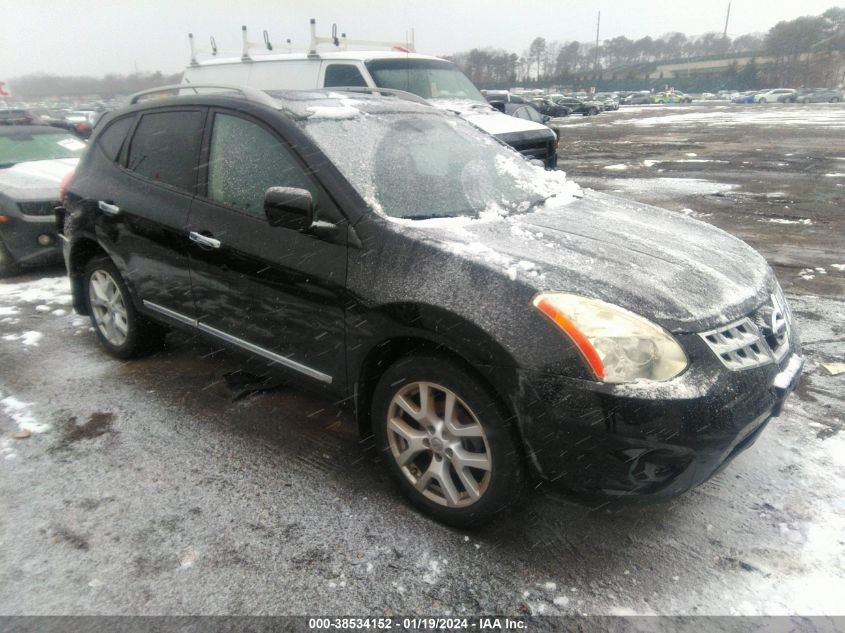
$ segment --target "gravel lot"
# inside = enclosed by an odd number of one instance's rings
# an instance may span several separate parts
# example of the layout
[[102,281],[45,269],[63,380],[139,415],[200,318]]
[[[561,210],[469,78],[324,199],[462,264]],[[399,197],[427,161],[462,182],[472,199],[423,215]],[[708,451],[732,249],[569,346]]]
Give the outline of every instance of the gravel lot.
[[[843,614],[845,589],[845,440],[842,432],[844,375],[830,376],[820,365],[845,359],[845,108],[822,106],[694,106],[635,108],[588,119],[574,117],[561,122],[561,167],[580,183],[688,213],[743,237],[770,259],[785,286],[802,333],[808,363],[803,386],[755,444],[714,479],[669,505],[581,507],[552,491],[538,490],[518,513],[478,532],[461,532],[430,521],[406,506],[373,456],[362,449],[350,416],[331,403],[283,388],[242,398],[224,382],[224,374],[249,365],[205,342],[171,334],[168,352],[126,364],[101,353],[87,320],[70,313],[68,289],[59,269],[0,282],[0,614],[516,614]],[[28,439],[13,439],[22,427],[34,431]]]

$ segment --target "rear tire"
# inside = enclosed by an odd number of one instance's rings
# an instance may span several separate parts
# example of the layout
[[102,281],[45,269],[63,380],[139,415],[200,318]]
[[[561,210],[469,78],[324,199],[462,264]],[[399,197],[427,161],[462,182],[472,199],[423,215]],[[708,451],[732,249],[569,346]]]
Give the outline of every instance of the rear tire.
[[469,370],[448,357],[434,354],[412,354],[398,361],[386,371],[379,381],[373,394],[372,421],[377,443],[389,470],[404,496],[417,508],[441,522],[463,528],[478,526],[511,509],[523,496],[526,489],[525,467],[506,413],[498,403],[494,393]]
[[93,327],[100,342],[109,354],[121,359],[133,358],[159,350],[163,347],[166,330],[163,327],[149,321],[135,309],[128,289],[114,263],[107,256],[98,256],[89,261],[85,270],[84,282],[85,300]]

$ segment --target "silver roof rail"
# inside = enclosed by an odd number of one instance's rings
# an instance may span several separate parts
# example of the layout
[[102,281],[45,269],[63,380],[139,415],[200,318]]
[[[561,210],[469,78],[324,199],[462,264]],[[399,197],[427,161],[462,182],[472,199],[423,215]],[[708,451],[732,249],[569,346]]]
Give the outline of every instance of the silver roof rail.
[[381,94],[393,96],[401,99],[415,102],[424,105],[431,106],[432,104],[424,98],[410,92],[396,89],[392,89],[373,87],[350,86],[350,87],[329,87],[322,89],[328,91],[351,92],[377,94]]
[[279,103],[264,92],[254,88],[221,84],[196,84],[185,83],[181,84],[173,84],[144,90],[132,94],[129,99],[129,105],[135,105],[145,97],[160,93],[176,92],[175,96],[179,96],[179,92],[183,90],[193,90],[194,94],[200,94],[200,90],[206,91],[209,90],[222,92],[229,91],[237,93],[247,100],[261,103],[269,106],[276,107]]

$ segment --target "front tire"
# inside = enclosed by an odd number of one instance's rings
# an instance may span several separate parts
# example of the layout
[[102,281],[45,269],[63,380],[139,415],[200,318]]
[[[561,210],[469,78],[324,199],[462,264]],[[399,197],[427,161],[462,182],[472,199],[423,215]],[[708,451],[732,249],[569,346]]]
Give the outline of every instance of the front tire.
[[373,427],[378,445],[387,462],[389,471],[402,492],[413,505],[441,522],[462,528],[478,526],[511,509],[523,496],[526,479],[523,461],[504,412],[491,391],[466,368],[444,356],[429,354],[415,354],[402,359],[388,369],[380,379],[373,395]]
[[128,289],[115,265],[107,256],[93,258],[85,268],[85,299],[93,327],[100,342],[109,354],[121,359],[134,358],[159,349],[163,346],[165,331],[162,327],[149,321],[135,309]]

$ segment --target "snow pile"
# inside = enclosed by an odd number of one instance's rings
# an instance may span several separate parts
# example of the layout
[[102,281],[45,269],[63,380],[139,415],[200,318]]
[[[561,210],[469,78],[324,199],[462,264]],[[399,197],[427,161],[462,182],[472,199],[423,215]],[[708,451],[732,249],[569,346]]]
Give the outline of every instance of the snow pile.
[[352,119],[362,115],[361,111],[353,107],[345,105],[339,106],[312,106],[307,109],[312,113],[309,118],[316,119]]
[[27,331],[20,334],[3,335],[3,340],[10,341],[21,341],[24,346],[37,346],[43,335],[41,332],[35,331]]
[[813,223],[811,219],[807,218],[794,219],[776,218],[769,218],[768,221],[772,223],[781,224],[794,225],[792,224],[812,225]]
[[42,433],[49,429],[49,424],[38,422],[31,410],[32,403],[23,402],[12,396],[7,396],[0,399],[0,407],[4,414],[11,418],[21,431],[27,431],[31,433]]

